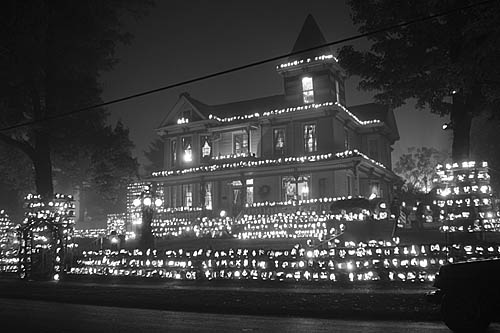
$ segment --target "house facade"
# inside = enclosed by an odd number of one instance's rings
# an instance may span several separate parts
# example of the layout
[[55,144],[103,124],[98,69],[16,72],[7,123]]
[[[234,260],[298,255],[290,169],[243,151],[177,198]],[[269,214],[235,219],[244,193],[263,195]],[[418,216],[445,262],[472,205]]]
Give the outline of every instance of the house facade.
[[[164,169],[153,173],[152,180],[164,184],[165,204],[167,208],[210,210],[216,212],[223,210],[235,217],[247,204],[345,196],[374,196],[391,199],[391,189],[398,179],[391,170],[391,146],[400,138],[393,112],[385,106],[370,104],[346,107],[345,81],[346,77],[336,58],[328,48],[298,54],[277,65],[276,72],[283,78],[284,94],[217,105],[208,105],[186,93],[182,94],[156,130],[158,135],[163,139],[165,152]],[[296,52],[326,42],[313,17],[308,16],[291,52]]]

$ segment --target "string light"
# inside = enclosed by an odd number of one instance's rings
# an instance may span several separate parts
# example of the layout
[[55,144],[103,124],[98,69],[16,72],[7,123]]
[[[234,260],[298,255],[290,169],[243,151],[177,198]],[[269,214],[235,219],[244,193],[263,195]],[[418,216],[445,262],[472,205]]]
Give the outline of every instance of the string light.
[[73,242],[74,216],[75,207],[72,195],[55,194],[53,199],[48,202],[43,201],[40,195],[28,194],[25,198],[25,205],[26,209],[25,216],[23,223],[20,227],[19,232],[21,236],[20,240],[19,257],[19,274],[21,278],[29,278],[32,274],[37,273],[33,265],[32,256],[37,253],[43,251],[48,251],[52,253],[52,260],[50,269],[53,279],[59,279],[61,274],[65,273],[65,267],[64,263],[67,251],[75,246]]
[[311,163],[315,162],[350,158],[355,157],[361,157],[382,168],[387,169],[383,164],[372,159],[366,155],[355,149],[337,153],[329,153],[314,155],[308,155],[297,157],[292,156],[288,157],[282,157],[275,159],[257,158],[253,158],[250,160],[244,160],[232,162],[214,164],[175,170],[168,170],[153,172],[152,177],[165,177],[202,172],[211,172],[230,169],[251,168],[271,166],[287,165],[294,164]]
[[313,109],[317,109],[335,106],[339,107],[343,111],[350,117],[354,120],[356,124],[363,126],[376,125],[382,124],[381,121],[376,119],[364,121],[361,120],[344,106],[337,101],[333,102],[316,103],[301,105],[293,107],[289,107],[267,111],[262,113],[255,113],[244,115],[240,115],[222,118],[212,114],[209,115],[209,119],[224,123],[240,121],[245,121],[258,118],[261,119],[273,116],[303,111]]
[[77,265],[71,269],[70,274],[81,275],[134,276],[146,278],[189,280],[245,280],[298,281],[354,283],[369,281],[432,282],[441,265],[469,258],[500,258],[500,246],[489,246],[486,250],[483,246],[454,244],[449,246],[441,244],[400,245],[394,242],[373,240],[366,243],[347,242],[328,249],[306,248],[297,245],[292,248],[277,250],[270,250],[246,248],[235,248],[216,250],[208,249],[186,250],[182,249],[161,251],[156,250],[110,251],[112,250],[85,251],[77,261]]
[[327,55],[323,55],[317,56],[313,58],[309,58],[297,60],[290,62],[277,65],[276,67],[278,70],[281,69],[298,66],[304,64],[314,63],[321,62],[338,62],[337,58],[331,54],[325,54]]

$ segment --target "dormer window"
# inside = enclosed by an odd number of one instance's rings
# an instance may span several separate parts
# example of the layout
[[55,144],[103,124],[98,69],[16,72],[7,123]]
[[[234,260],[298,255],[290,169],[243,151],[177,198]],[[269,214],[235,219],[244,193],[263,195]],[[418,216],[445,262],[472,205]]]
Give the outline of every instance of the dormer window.
[[313,81],[312,77],[303,77],[302,79],[302,83],[303,101],[305,104],[314,103]]

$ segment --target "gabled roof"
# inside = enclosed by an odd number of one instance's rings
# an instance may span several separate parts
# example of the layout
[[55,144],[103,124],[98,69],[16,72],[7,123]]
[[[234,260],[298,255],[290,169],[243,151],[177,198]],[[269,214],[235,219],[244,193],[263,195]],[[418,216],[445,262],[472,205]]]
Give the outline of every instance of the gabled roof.
[[365,104],[357,105],[353,106],[349,106],[348,109],[358,117],[362,121],[377,119],[381,121],[385,121],[389,110],[387,106],[379,104],[373,103],[369,103]]
[[203,110],[206,105],[190,97],[190,95],[186,92],[180,94],[178,99],[176,103],[171,110],[167,113],[165,117],[160,124],[159,128],[175,123],[175,120],[178,115],[186,105],[196,113],[198,114],[199,118],[204,119],[208,119],[208,114],[203,113]]
[[[296,52],[314,47],[325,44],[326,40],[318,25],[315,20],[311,14],[309,14],[306,19],[299,34],[297,38],[291,52]],[[332,53],[331,48],[327,47],[326,48],[314,50],[296,55],[292,55],[287,59],[291,61],[322,55],[326,53]]]

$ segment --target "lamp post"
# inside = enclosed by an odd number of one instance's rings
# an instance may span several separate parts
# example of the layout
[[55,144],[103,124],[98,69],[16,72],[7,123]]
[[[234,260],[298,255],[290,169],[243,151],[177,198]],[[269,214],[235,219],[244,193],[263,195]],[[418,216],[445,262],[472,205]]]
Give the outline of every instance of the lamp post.
[[151,225],[155,209],[161,206],[164,202],[159,198],[155,198],[153,191],[151,191],[149,186],[141,192],[140,196],[133,200],[133,205],[136,207],[140,207],[141,209],[142,221],[140,229],[139,238],[139,248],[145,250],[154,247],[154,238]]

